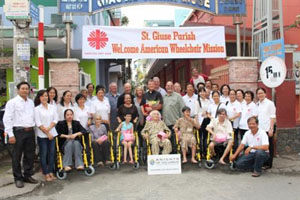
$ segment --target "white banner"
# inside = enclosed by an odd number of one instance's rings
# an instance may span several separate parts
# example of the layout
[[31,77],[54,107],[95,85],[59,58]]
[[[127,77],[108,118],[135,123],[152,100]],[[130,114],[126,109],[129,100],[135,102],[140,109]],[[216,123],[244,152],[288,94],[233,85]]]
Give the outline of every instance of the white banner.
[[170,154],[168,155],[150,155],[147,157],[148,165],[148,175],[170,174],[181,174],[181,155],[179,154]]
[[226,57],[225,38],[224,27],[222,26],[189,27],[171,28],[135,28],[121,27],[99,26],[83,26],[82,53],[82,57],[85,59],[103,59],[138,58],[218,58],[222,58]]

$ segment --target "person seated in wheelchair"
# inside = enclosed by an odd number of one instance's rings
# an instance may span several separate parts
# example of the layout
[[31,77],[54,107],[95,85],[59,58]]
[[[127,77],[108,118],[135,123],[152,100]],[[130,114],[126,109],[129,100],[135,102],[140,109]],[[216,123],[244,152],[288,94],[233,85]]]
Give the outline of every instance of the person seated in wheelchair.
[[158,155],[160,151],[160,147],[164,147],[163,148],[162,154],[170,154],[172,150],[172,146],[170,141],[171,131],[161,119],[161,115],[159,111],[155,110],[154,110],[149,114],[150,118],[146,123],[141,133],[144,139],[148,139],[151,145],[151,150],[153,155]]
[[82,127],[82,126],[79,121],[73,120],[74,114],[73,110],[67,108],[64,112],[64,120],[57,123],[56,128],[59,138],[59,146],[61,146],[64,153],[63,158],[63,167],[66,172],[72,170],[73,163],[72,154],[74,157],[76,170],[82,170],[84,169],[84,165],[82,157],[83,146],[81,141],[81,137],[79,136],[82,136],[88,132]]
[[217,111],[217,117],[216,119],[212,119],[210,123],[207,127],[206,129],[211,135],[210,141],[209,148],[210,151],[212,156],[216,156],[215,150],[215,146],[217,145],[221,145],[226,146],[226,148],[222,156],[219,161],[220,164],[226,164],[224,160],[225,158],[229,153],[233,145],[232,134],[233,130],[231,122],[227,119],[227,114],[225,109],[223,108],[222,108]]
[[91,134],[92,138],[92,145],[94,152],[94,154],[95,164],[96,162],[98,167],[99,166],[103,167],[105,162],[106,166],[107,165],[111,164],[110,159],[110,144],[108,140],[108,133],[106,127],[102,122],[102,118],[101,115],[95,115],[95,124],[89,127],[89,130]]
[[121,131],[121,135],[120,140],[124,147],[124,149],[123,164],[127,163],[127,154],[129,151],[129,156],[130,160],[129,162],[130,164],[134,164],[132,149],[133,148],[131,148],[135,141],[133,123],[131,122],[132,116],[132,115],[128,113],[128,114],[125,115],[125,121],[121,122],[116,131],[117,132]]
[[196,119],[191,118],[190,115],[191,109],[186,106],[182,108],[183,116],[183,117],[177,120],[174,126],[174,130],[177,136],[178,141],[180,137],[180,145],[182,150],[182,154],[183,158],[182,163],[187,163],[187,159],[186,155],[188,150],[188,147],[190,147],[192,151],[191,160],[192,163],[197,163],[197,160],[195,159],[196,149],[196,143],[197,145],[196,138],[194,132],[194,128],[199,128],[199,125]]

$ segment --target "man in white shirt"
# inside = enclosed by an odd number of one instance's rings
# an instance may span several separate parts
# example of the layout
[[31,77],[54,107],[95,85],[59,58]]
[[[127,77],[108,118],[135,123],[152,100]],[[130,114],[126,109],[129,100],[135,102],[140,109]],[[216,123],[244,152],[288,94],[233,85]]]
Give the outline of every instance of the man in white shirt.
[[[13,175],[14,177],[16,187],[20,188],[24,187],[24,182],[35,184],[39,182],[32,178],[33,173],[33,167],[35,155],[35,146],[36,148],[35,140],[34,125],[35,127],[34,110],[34,104],[32,100],[28,98],[28,96],[30,89],[30,85],[26,82],[22,82],[17,85],[18,95],[14,98],[8,101],[6,105],[5,112],[3,119],[4,124],[5,128],[5,135],[8,134],[9,138],[9,143],[14,145],[12,160]],[[24,173],[22,173],[21,163],[22,155],[24,155],[23,160],[23,165]]]
[[230,160],[232,161],[236,160],[239,154],[243,151],[245,147],[247,147],[242,156],[238,158],[238,159],[235,166],[239,169],[249,170],[253,170],[253,172],[252,176],[254,177],[258,177],[260,176],[262,172],[262,168],[264,164],[269,158],[270,157],[269,152],[269,141],[266,132],[261,129],[258,128],[258,119],[255,117],[250,117],[247,122],[250,130],[246,132],[244,136],[240,145],[235,153],[231,156],[230,155]]
[[195,105],[198,98],[198,94],[197,96],[194,92],[194,86],[190,83],[189,82],[186,86],[186,92],[187,92],[185,96],[183,96],[183,100],[186,106],[188,106],[191,110],[190,115],[192,118],[196,114],[195,111]]
[[164,96],[167,94],[166,90],[160,87],[160,79],[158,77],[154,77],[153,79],[155,87],[155,89],[158,93],[159,91],[161,95]]

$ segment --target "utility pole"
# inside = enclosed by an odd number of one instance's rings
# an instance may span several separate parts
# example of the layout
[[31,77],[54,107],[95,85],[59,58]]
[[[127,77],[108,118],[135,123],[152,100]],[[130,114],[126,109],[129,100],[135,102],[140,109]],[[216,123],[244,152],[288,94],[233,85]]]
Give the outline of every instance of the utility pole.
[[63,22],[66,26],[66,58],[71,58],[71,26],[73,23],[72,17],[72,13],[71,12],[68,18],[66,14],[64,14],[64,20]]
[[237,53],[237,57],[240,57],[241,55],[241,44],[240,29],[240,25],[243,23],[241,19],[241,16],[234,15],[233,18],[233,23],[236,27],[236,45]]
[[[5,0],[4,11],[6,15],[6,18],[12,22],[14,26],[13,50],[13,67],[14,81],[15,85],[22,81],[30,82],[30,45],[29,41],[30,35],[30,23],[31,23],[29,15],[29,0]],[[16,90],[12,93],[16,94]]]

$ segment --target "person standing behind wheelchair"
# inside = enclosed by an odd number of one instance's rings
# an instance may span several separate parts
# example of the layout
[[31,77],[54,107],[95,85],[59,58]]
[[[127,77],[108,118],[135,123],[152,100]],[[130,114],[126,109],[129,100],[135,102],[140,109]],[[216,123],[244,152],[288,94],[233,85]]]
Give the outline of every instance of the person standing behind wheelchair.
[[[35,154],[35,147],[36,149],[34,128],[35,124],[34,115],[34,104],[32,100],[28,98],[30,87],[29,83],[25,82],[20,82],[17,86],[18,95],[14,98],[8,101],[5,112],[3,120],[5,128],[5,134],[8,134],[9,138],[9,143],[14,145],[13,149],[12,162],[13,174],[15,182],[16,187],[20,188],[24,187],[24,182],[35,184],[39,182],[32,178],[33,174],[34,174],[33,169]],[[23,174],[20,162],[23,154],[24,155],[23,162],[23,166],[24,172]]]
[[182,109],[185,105],[181,95],[175,92],[174,91],[174,87],[172,81],[167,81],[166,86],[167,94],[163,96],[163,108],[162,113],[164,121],[168,127],[171,131],[171,141],[173,145],[173,153],[177,152],[176,151],[176,148],[175,135],[173,127],[178,119],[182,116],[182,112],[181,111]]
[[87,132],[82,126],[79,121],[73,120],[74,114],[73,110],[69,109],[65,109],[64,116],[65,120],[57,122],[56,129],[60,138],[60,144],[58,145],[62,146],[62,148],[64,152],[63,161],[63,166],[65,171],[67,172],[71,170],[72,170],[73,162],[72,155],[74,155],[75,162],[75,166],[77,170],[82,170],[84,169],[84,165],[82,157],[82,151],[83,149],[81,140],[80,136],[81,136],[87,133]]
[[51,181],[57,179],[54,175],[54,169],[55,147],[55,142],[54,138],[57,134],[55,127],[58,121],[58,117],[56,107],[52,106],[53,105],[48,104],[48,94],[46,90],[40,90],[37,95],[34,101],[35,106],[35,119],[36,127],[35,132],[37,136],[37,140],[39,147],[40,160],[43,173],[46,181]]

